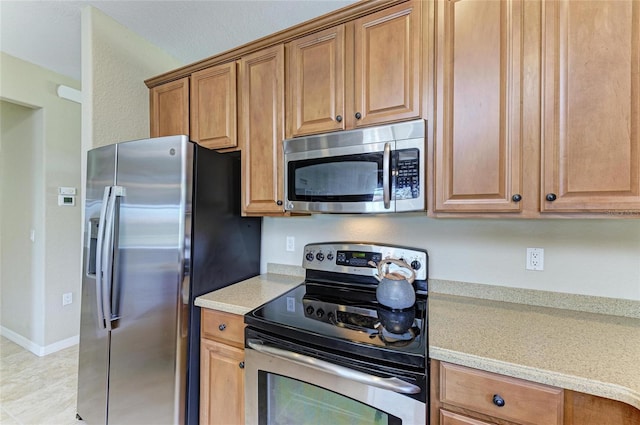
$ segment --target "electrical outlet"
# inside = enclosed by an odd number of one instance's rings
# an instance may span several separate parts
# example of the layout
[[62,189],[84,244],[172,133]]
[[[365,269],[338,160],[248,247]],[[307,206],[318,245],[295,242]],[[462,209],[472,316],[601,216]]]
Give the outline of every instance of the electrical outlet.
[[526,263],[526,270],[544,271],[544,248],[527,248]]
[[286,251],[292,252],[295,251],[295,237],[291,236],[287,236],[286,239]]
[[71,304],[73,302],[72,297],[72,293],[70,292],[68,293],[64,293],[62,296],[62,304],[63,306]]

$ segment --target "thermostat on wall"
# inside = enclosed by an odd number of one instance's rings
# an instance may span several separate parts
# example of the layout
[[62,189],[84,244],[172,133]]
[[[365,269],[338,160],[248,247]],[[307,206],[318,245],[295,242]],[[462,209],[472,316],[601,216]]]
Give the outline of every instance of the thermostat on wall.
[[72,187],[58,187],[58,206],[74,206],[75,202],[76,188]]
[[75,204],[75,196],[59,195],[58,196],[58,205],[61,206],[74,206]]

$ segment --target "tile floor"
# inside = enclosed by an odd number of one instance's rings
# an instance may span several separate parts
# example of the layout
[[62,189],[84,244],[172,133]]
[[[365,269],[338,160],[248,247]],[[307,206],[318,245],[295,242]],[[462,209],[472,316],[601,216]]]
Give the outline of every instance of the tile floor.
[[75,425],[83,423],[75,420],[78,356],[78,345],[41,357],[37,356],[5,338],[0,336],[0,425]]

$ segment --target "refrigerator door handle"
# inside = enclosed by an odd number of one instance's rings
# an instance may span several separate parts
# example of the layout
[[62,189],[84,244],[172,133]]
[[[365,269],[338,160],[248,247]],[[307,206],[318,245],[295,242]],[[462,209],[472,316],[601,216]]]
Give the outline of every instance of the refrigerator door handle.
[[103,302],[102,298],[103,294],[103,262],[104,242],[106,223],[107,206],[111,193],[111,186],[105,186],[104,191],[99,220],[97,226],[97,242],[95,262],[96,290],[97,316],[98,322],[101,329],[106,329],[105,318],[103,307]]
[[112,330],[112,321],[116,319],[113,315],[111,306],[112,300],[113,274],[114,240],[115,211],[117,203],[117,196],[124,196],[124,188],[117,186],[112,186],[110,192],[106,209],[105,226],[104,247],[102,253],[102,264],[104,268],[102,275],[102,282],[101,286],[102,294],[102,309],[105,320],[105,329]]

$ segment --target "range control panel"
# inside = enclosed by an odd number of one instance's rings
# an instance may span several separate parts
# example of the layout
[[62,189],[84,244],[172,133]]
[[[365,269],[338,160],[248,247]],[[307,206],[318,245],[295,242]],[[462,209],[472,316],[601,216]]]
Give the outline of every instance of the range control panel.
[[306,245],[304,250],[303,267],[306,269],[359,275],[364,276],[373,276],[377,271],[369,262],[378,263],[388,258],[403,260],[415,271],[417,280],[428,280],[428,256],[426,251],[417,249],[390,245],[382,245],[362,243],[333,242],[331,243],[318,243]]

